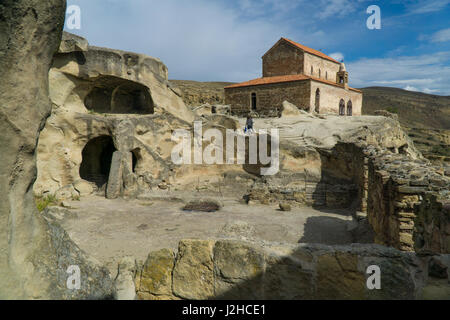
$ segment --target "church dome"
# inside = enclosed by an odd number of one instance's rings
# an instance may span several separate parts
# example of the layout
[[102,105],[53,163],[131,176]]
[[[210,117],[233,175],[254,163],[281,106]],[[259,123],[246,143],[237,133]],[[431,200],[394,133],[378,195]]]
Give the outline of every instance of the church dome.
[[339,72],[346,72],[346,67],[344,63],[342,62],[341,61]]

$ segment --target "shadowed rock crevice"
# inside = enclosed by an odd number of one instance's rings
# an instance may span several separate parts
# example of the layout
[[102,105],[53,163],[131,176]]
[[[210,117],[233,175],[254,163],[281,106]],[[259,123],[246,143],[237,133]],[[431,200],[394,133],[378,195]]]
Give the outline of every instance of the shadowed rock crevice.
[[87,181],[96,183],[97,187],[101,187],[107,182],[110,172],[112,158],[113,154],[116,150],[113,140],[110,136],[102,136],[90,140],[83,150],[82,154],[83,160],[80,167],[80,177]]

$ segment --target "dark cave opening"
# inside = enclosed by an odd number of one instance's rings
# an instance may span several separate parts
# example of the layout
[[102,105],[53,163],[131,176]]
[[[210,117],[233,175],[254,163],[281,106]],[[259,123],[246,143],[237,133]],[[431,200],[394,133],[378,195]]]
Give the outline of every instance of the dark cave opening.
[[108,182],[112,158],[113,154],[116,150],[113,140],[110,136],[100,136],[89,141],[86,145],[82,152],[82,162],[80,168],[80,177],[87,181],[96,183],[99,188]]
[[139,148],[135,148],[137,149],[132,150],[132,172],[135,173],[137,168],[139,164],[139,162],[142,158],[141,153],[141,149]]
[[94,86],[84,100],[85,105],[88,110],[99,113],[122,114],[154,114],[154,103],[148,87],[132,81],[111,77],[102,77],[95,81]]

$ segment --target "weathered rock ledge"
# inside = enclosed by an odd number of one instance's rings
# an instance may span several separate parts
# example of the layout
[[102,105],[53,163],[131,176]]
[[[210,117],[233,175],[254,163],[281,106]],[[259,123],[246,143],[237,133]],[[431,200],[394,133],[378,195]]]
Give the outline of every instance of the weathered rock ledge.
[[[331,299],[446,299],[450,297],[449,275],[450,255],[423,257],[378,245],[367,245],[357,244],[345,246],[307,245],[295,245],[247,242],[231,240],[185,240],[181,241],[177,252],[165,249],[150,253],[144,265],[135,271],[135,282],[138,298],[146,300],[191,299],[231,299],[235,300],[284,299],[290,300]],[[381,290],[368,290],[367,281],[371,274],[367,273],[368,266],[379,266],[381,273]]]

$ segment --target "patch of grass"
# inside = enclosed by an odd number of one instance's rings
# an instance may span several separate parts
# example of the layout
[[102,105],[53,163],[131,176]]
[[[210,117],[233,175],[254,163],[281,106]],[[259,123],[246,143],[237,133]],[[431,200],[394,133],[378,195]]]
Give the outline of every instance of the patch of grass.
[[394,114],[398,114],[398,108],[394,107],[387,107],[386,110],[387,111]]
[[47,207],[52,205],[56,205],[58,204],[58,200],[55,195],[49,195],[45,197],[40,197],[35,200],[38,211],[40,212],[44,211]]
[[152,206],[153,204],[153,202],[141,202],[140,205],[143,206]]

